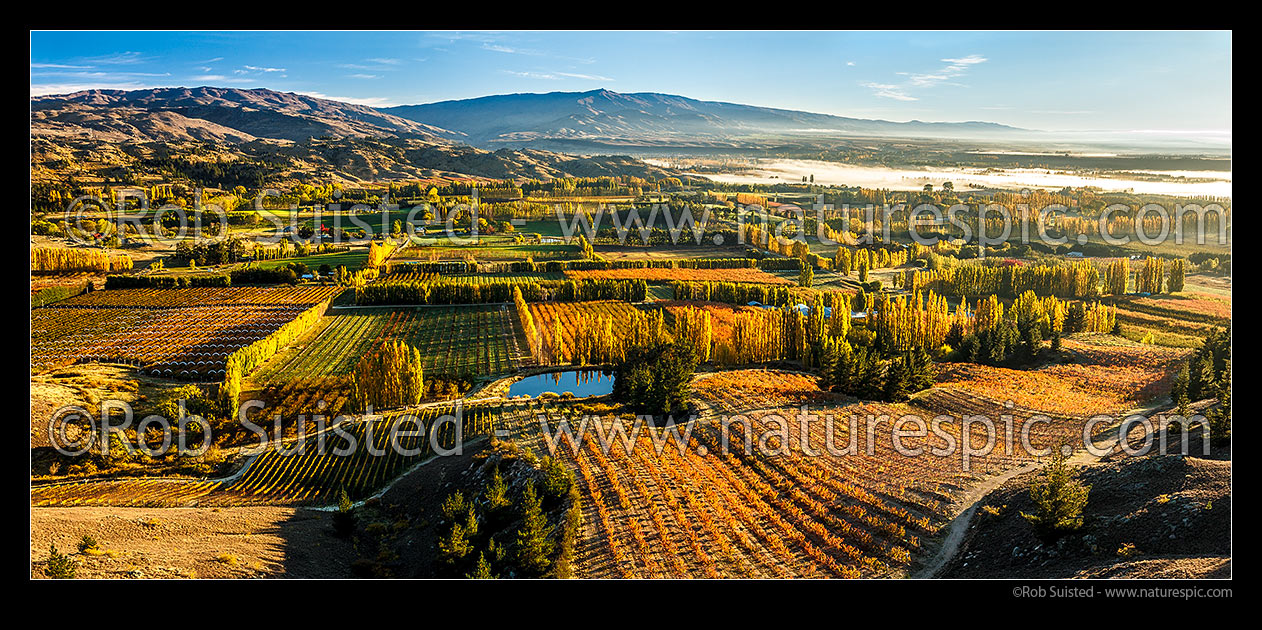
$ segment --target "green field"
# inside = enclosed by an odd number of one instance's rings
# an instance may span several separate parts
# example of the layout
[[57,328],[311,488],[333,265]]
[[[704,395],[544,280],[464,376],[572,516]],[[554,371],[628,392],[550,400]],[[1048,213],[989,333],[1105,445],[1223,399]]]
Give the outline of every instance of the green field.
[[536,261],[579,258],[581,254],[576,245],[554,244],[514,244],[511,238],[498,236],[483,236],[480,244],[454,245],[446,238],[414,238],[412,245],[398,252],[391,259],[396,261],[415,260],[461,260],[471,257],[481,261],[495,261],[502,262],[523,261],[530,257]]
[[486,376],[511,372],[518,368],[523,357],[530,354],[513,309],[500,305],[474,305],[406,308],[361,308],[331,309],[309,338],[279,353],[254,373],[251,379],[263,385],[349,374],[358,360],[380,339],[400,339],[417,348],[422,354],[425,372],[434,374]]
[[322,265],[327,264],[334,269],[340,266],[344,266],[349,270],[359,269],[367,258],[367,250],[363,248],[354,248],[348,251],[336,252],[299,257],[262,261],[256,264],[260,267],[266,269],[278,268],[294,263],[302,263],[312,270],[316,270]]

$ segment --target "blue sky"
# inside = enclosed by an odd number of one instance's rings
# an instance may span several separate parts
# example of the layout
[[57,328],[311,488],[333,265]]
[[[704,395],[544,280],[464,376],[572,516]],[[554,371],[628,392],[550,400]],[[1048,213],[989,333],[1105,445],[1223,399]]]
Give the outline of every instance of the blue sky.
[[412,104],[514,92],[584,91],[601,88],[622,92],[663,92],[691,97],[866,118],[938,121],[985,120],[1033,129],[1072,130],[1231,131],[1231,34],[1227,32],[593,32],[443,32],[31,32],[31,94],[63,93],[90,88],[133,89],[162,86],[266,87],[376,106]]

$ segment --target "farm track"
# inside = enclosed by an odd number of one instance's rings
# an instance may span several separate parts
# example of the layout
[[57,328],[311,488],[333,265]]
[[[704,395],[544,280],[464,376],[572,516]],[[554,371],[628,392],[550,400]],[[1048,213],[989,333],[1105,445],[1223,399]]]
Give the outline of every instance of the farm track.
[[[1036,461],[986,480],[970,490],[961,500],[954,517],[946,528],[946,532],[939,547],[925,565],[908,576],[916,579],[928,579],[936,577],[954,558],[978,508],[989,493],[1019,475],[1042,468],[1048,462]],[[1107,437],[1109,433],[1117,433],[1121,423],[1115,423],[1091,436],[1095,449],[1108,451],[1105,455],[1098,455],[1084,448],[1076,451],[1066,461],[1071,465],[1085,465],[1097,462],[1109,454],[1115,453],[1119,447],[1120,437]],[[1168,400],[1161,400],[1139,408],[1133,409],[1120,416],[1124,418],[1136,415],[1148,417],[1170,404]],[[1098,441],[1099,436],[1107,436],[1103,442]]]

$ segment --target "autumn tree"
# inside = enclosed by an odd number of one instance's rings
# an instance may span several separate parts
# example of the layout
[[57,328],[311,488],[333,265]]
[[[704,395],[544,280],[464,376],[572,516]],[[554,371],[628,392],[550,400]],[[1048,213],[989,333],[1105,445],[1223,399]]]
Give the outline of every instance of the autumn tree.
[[1174,260],[1171,265],[1167,281],[1166,291],[1169,293],[1177,293],[1183,291],[1185,278],[1185,260],[1181,258]]
[[419,350],[399,340],[387,340],[359,360],[351,375],[351,399],[362,409],[370,405],[378,409],[418,404],[424,395],[423,370],[423,360]]

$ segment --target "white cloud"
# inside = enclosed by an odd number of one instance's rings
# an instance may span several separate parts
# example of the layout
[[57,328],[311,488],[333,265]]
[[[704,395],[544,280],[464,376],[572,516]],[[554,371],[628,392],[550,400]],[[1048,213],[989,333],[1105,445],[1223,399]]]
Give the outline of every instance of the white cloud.
[[511,54],[533,55],[536,56],[543,54],[536,51],[527,50],[510,47],[497,44],[483,43],[485,44],[481,47],[486,50]]
[[987,58],[977,54],[971,54],[964,57],[956,58],[944,58],[939,60],[947,65],[931,72],[918,73],[908,72],[895,73],[908,78],[900,84],[870,83],[860,84],[872,90],[875,96],[904,101],[918,100],[918,98],[908,93],[913,89],[926,89],[944,84],[961,85],[950,81],[964,75],[973,66],[986,62]]
[[908,94],[899,85],[875,83],[868,82],[860,84],[872,90],[875,96],[902,101],[915,101],[919,99]]
[[345,75],[349,78],[360,79],[377,79],[382,77],[380,75],[376,75],[363,73],[356,73],[354,74]]
[[564,56],[534,49],[518,48],[498,44],[484,43],[482,47],[485,50],[510,54],[542,57],[546,57],[585,64],[595,63],[595,58],[584,58]]
[[556,71],[520,71],[504,70],[505,73],[524,78],[547,80],[577,79],[581,80],[606,82],[615,81],[615,79],[600,75],[575,73]]
[[246,70],[250,71],[267,73],[280,72],[286,72],[286,68],[258,67],[249,65],[245,65],[242,67]]
[[73,65],[65,64],[43,63],[37,63],[31,62],[30,67],[34,69],[76,69],[81,70],[94,68],[94,66],[86,65]]
[[82,61],[92,64],[115,65],[135,64],[148,60],[141,53],[130,51],[118,53],[82,59]]
[[31,71],[31,77],[55,77],[63,81],[67,79],[113,81],[118,82],[130,80],[140,77],[169,77],[170,73],[122,72],[112,72],[95,70],[91,71],[73,70],[75,71]]
[[939,60],[949,65],[931,73],[899,73],[908,75],[911,84],[920,87],[930,87],[965,74],[971,66],[985,62],[987,58],[974,54],[959,58],[947,58]]
[[115,83],[105,82],[83,83],[35,84],[30,85],[30,97],[64,94],[96,89],[105,90],[119,90],[126,91],[162,87],[151,84],[132,81]]
[[309,91],[305,92],[295,92],[316,98],[372,107],[386,107],[398,104],[391,101],[385,97],[356,97],[327,95],[319,92]]
[[561,77],[553,73],[526,71],[517,71],[505,70],[504,72],[520,77],[536,79],[557,80],[561,79]]
[[597,81],[614,81],[614,79],[612,78],[599,75],[593,75],[562,72],[556,72],[555,74],[563,77]]

